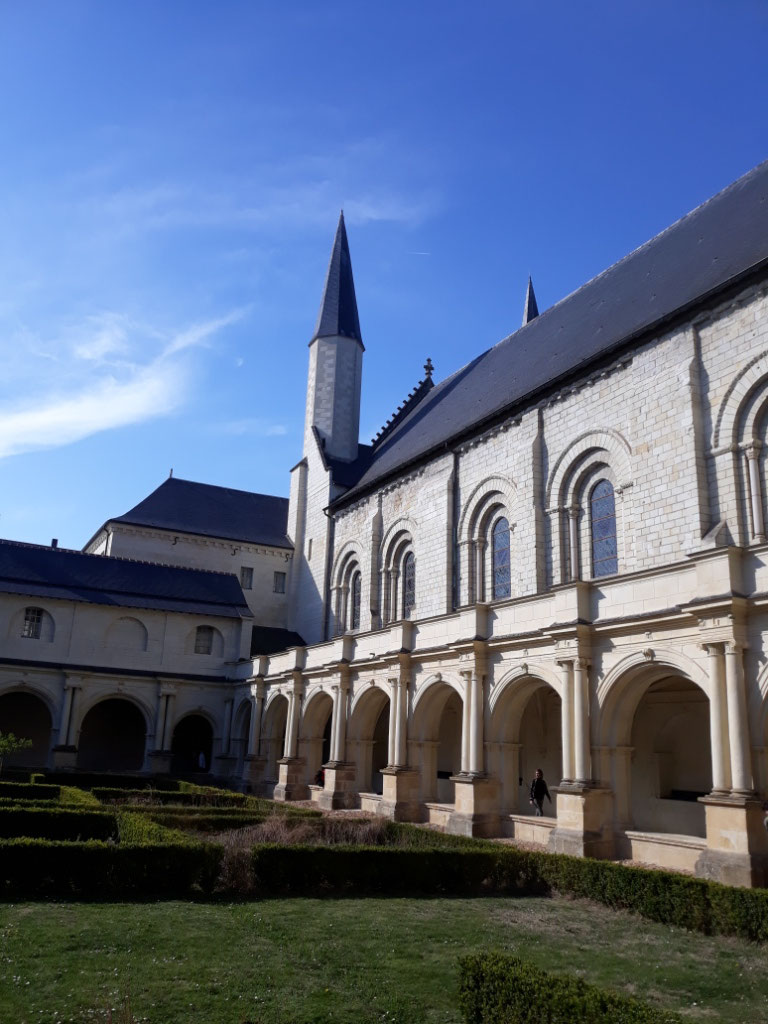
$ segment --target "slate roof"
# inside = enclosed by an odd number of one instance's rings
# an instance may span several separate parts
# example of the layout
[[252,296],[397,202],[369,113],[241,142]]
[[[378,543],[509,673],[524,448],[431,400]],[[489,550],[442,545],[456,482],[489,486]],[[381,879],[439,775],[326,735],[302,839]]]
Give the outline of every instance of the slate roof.
[[238,581],[234,575],[89,554],[71,550],[0,540],[0,592],[43,598],[54,598],[99,605],[166,610],[201,615],[235,618],[253,618]]
[[261,655],[270,655],[284,651],[291,647],[306,646],[303,638],[297,633],[287,629],[254,625],[252,629],[251,647],[250,652],[252,658]]
[[128,512],[108,521],[162,529],[178,533],[185,533],[292,549],[292,545],[287,535],[288,499],[189,481],[173,477],[167,479],[147,497]]
[[341,505],[366,490],[489,421],[520,408],[596,362],[656,330],[768,264],[768,160],[680,220],[436,386],[373,452],[373,457],[347,466],[348,479],[357,470],[357,483],[334,504]]
[[312,340],[321,337],[343,336],[358,340],[362,344],[350,254],[342,210],[339,221],[330,260],[318,318]]

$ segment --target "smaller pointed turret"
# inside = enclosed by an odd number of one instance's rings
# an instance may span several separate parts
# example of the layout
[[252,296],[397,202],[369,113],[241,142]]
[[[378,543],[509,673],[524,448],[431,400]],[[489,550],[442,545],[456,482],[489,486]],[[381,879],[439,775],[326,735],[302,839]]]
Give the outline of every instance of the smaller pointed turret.
[[522,324],[524,326],[539,315],[538,307],[530,275],[527,286]]
[[344,219],[343,209],[340,214],[330,260],[321,304],[313,339],[324,337],[343,337],[355,339],[362,344],[351,261]]

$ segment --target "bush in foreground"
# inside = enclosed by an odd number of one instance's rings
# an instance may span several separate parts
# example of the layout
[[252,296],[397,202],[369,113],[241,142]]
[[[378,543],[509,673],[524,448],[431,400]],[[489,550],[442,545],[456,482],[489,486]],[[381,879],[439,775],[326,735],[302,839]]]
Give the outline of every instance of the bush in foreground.
[[680,1024],[680,1017],[673,1013],[656,1009],[635,999],[617,994],[586,983],[580,979],[552,974],[514,957],[497,954],[482,954],[460,959],[460,1005],[466,1024],[551,1024],[556,1021],[571,1024]]

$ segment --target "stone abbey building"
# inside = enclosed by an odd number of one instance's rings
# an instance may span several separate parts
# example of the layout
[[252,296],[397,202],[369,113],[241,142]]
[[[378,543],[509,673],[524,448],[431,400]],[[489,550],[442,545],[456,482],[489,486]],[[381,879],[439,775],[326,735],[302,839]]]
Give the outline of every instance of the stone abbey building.
[[[0,728],[32,737],[35,745],[16,760],[53,768],[206,774],[282,800],[311,798],[326,807],[357,807],[401,820],[428,821],[462,834],[515,836],[552,850],[686,868],[702,876],[742,884],[768,884],[768,841],[761,802],[768,797],[768,464],[768,168],[766,162],[552,308],[539,313],[530,285],[522,327],[448,378],[434,384],[431,368],[371,444],[358,443],[363,348],[345,226],[339,222],[309,361],[303,453],[291,472],[289,500],[170,478],[128,513],[106,522],[82,551],[0,542]],[[541,767],[553,793],[543,817],[533,816],[528,783]]]

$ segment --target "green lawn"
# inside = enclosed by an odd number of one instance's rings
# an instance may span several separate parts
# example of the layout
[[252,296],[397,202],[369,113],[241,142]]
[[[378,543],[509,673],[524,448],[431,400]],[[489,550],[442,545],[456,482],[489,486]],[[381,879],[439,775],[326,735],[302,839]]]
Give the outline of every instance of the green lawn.
[[768,1022],[768,950],[739,941],[688,933],[581,902],[531,898],[287,900],[242,903],[62,904],[28,903],[0,906],[0,1021],[15,1024],[106,1020],[106,1010],[129,991],[135,1019],[156,1024],[321,1024],[455,1022],[460,1020],[456,1007],[457,957],[463,953],[492,948],[514,952],[547,969],[569,972],[682,1012],[688,1021]]

